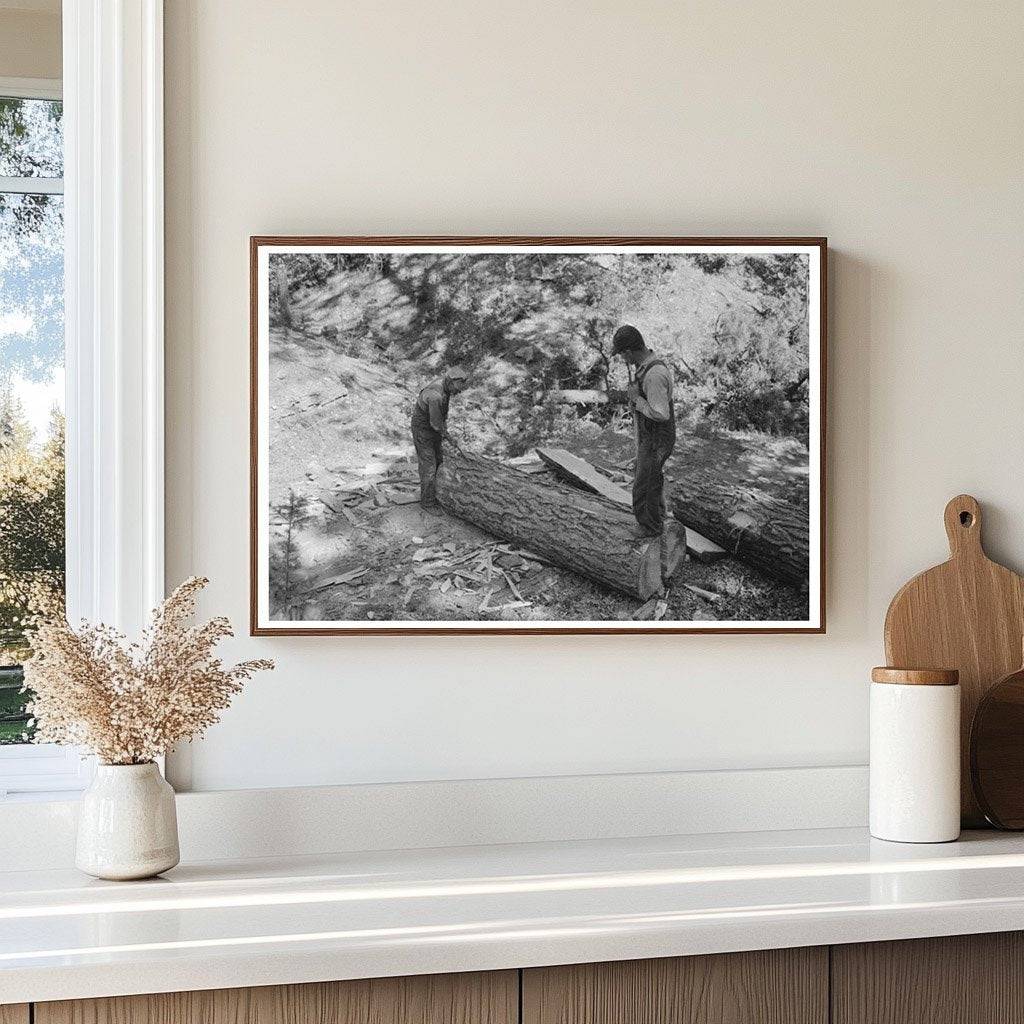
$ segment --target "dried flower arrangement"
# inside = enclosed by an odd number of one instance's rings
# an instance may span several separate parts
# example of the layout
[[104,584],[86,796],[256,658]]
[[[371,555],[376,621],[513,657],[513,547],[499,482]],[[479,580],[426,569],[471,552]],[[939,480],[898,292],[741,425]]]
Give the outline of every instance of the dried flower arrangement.
[[82,746],[94,752],[103,763],[114,765],[141,764],[151,761],[181,741],[198,736],[217,721],[246,680],[256,671],[273,669],[272,660],[250,660],[226,669],[212,651],[219,641],[232,635],[230,623],[222,616],[196,627],[188,624],[195,611],[197,595],[210,581],[192,576],[156,609],[140,643],[128,644],[124,635],[108,626],[83,623],[76,631],[62,618],[36,624],[30,637],[34,654],[25,664],[25,688],[34,694],[29,709],[37,721],[36,741]]

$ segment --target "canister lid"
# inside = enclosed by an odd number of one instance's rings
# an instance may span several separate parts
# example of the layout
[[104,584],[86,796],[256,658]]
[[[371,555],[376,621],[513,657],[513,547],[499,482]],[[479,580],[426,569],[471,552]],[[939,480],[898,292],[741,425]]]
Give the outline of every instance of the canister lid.
[[908,669],[889,667],[874,667],[871,676],[872,682],[892,684],[942,686],[957,685],[959,680],[959,674],[957,669],[923,668]]

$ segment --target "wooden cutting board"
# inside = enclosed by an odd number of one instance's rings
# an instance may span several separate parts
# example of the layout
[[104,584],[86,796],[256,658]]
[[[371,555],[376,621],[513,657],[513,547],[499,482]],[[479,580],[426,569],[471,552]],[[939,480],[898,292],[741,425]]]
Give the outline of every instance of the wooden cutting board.
[[885,622],[885,652],[888,665],[901,668],[958,668],[962,695],[961,748],[961,816],[965,827],[983,827],[986,822],[972,792],[969,753],[970,730],[977,704],[990,686],[1020,666],[1021,641],[1024,634],[1024,578],[987,558],[982,547],[982,511],[977,501],[969,495],[958,495],[947,504],[944,515],[951,559],[922,573],[903,586],[890,603]]

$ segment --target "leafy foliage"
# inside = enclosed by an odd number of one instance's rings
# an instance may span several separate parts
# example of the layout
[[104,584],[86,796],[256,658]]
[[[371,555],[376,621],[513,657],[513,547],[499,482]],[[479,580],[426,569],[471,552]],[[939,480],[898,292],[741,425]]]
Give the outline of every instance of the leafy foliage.
[[[748,429],[805,438],[808,424],[808,333],[807,258],[799,254],[740,255],[727,253],[665,254],[565,253],[400,254],[284,254],[271,257],[271,323],[313,339],[326,330],[340,350],[356,355],[368,340],[412,380],[428,377],[445,364],[462,363],[477,381],[487,380],[491,387],[469,395],[499,424],[511,409],[515,418],[502,429],[512,455],[551,428],[556,417],[547,396],[563,389],[606,389],[624,386],[624,370],[611,360],[611,338],[617,325],[628,321],[640,327],[652,348],[676,367],[677,403],[695,424],[706,419],[725,429]],[[582,415],[603,426],[611,413],[597,404]],[[494,393],[494,382],[508,386],[507,394]]]
[[62,106],[61,101],[0,97],[0,175],[11,177],[61,177],[63,172],[62,131]]
[[[62,104],[58,101],[0,97],[0,176],[19,178],[60,178],[63,173],[62,122]],[[0,193],[0,223],[6,241],[17,237],[37,244],[41,235],[52,236],[55,225],[59,228],[62,204],[62,196],[40,192],[26,194]]]
[[50,434],[41,450],[34,450],[30,443],[31,434],[17,399],[8,394],[0,402],[0,661],[21,660],[27,652],[25,629],[30,619],[37,613],[62,610],[65,576],[65,540],[64,425],[62,416],[54,413]]
[[[0,398],[0,665],[17,665],[31,654],[26,629],[39,614],[63,614],[65,575],[65,532],[64,421],[59,412],[53,415],[49,435],[40,451],[33,447],[31,430],[16,398],[9,393]],[[21,742],[32,737],[32,726],[26,728],[21,710],[26,698],[22,693],[13,704],[10,692],[0,707],[0,737],[0,742]]]
[[707,340],[699,350],[691,369],[692,388],[705,413],[729,429],[752,430],[798,437],[806,441],[809,424],[808,364],[809,348],[806,257],[793,254],[707,258],[699,265],[711,277],[740,273],[751,296],[743,305],[732,305],[719,315]]

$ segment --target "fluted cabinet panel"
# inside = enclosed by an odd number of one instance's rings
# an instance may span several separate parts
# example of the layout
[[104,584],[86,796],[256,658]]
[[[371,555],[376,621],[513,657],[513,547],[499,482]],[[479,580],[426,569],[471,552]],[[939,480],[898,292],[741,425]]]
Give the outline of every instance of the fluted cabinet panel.
[[828,1020],[828,953],[825,947],[815,947],[532,969],[523,972],[523,1024],[758,1024],[825,1024]]
[[516,1024],[518,1017],[518,980],[516,971],[410,977],[160,994],[36,1004],[34,1024]]
[[987,934],[833,946],[832,951],[832,1024],[1024,1024],[1024,933],[993,933]]

